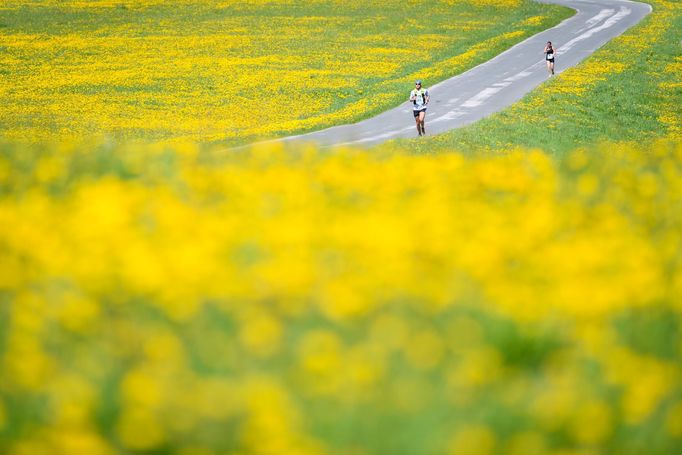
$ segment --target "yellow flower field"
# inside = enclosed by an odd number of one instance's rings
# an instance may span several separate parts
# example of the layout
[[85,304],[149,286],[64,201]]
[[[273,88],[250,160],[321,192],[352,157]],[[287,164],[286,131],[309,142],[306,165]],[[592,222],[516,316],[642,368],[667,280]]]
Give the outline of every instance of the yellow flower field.
[[127,140],[241,143],[354,121],[404,101],[415,77],[424,78],[429,84],[466,70],[566,16],[567,10],[523,0],[442,0],[423,5],[394,0],[353,3],[341,1],[260,1],[256,2],[179,0],[169,1],[106,1],[4,0],[0,6],[0,48],[3,54],[0,75],[0,137],[28,142],[79,139],[93,135]]
[[373,154],[350,150],[322,154],[312,148],[286,149],[270,146],[232,155],[197,147],[56,146],[49,148],[4,145],[0,160],[0,443],[0,452],[9,454],[118,453],[228,454],[381,453],[526,454],[541,453],[677,453],[682,445],[682,331],[682,143],[664,142],[649,145],[607,144],[554,160],[539,150],[510,150],[497,156]]
[[[606,64],[597,57],[560,75],[495,121],[471,132],[498,145],[461,155],[443,137],[364,150],[321,151],[311,146],[266,145],[227,153],[224,146],[352,121],[400,102],[416,76],[433,82],[469,68],[563,17],[566,11],[521,0],[444,0],[430,3],[396,2],[177,0],[4,0],[0,5],[0,411],[0,455],[85,454],[271,455],[290,454],[449,454],[464,455],[670,454],[682,452],[682,157],[679,114],[680,52],[663,44],[681,39],[680,2],[654,0],[654,14],[605,48],[613,58]],[[579,142],[566,125],[602,125],[637,139],[574,147],[559,157],[546,150],[512,147],[504,128],[529,138],[529,124],[551,131],[546,146]]]

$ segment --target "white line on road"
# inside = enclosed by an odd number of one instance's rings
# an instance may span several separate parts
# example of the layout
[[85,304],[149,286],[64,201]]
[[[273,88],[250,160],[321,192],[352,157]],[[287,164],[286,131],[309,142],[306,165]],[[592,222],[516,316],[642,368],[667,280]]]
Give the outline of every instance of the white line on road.
[[577,42],[585,40],[597,33],[611,27],[624,18],[631,14],[632,10],[625,7],[621,7],[620,11],[605,22],[601,26],[590,29],[582,34],[566,43],[559,48],[556,53],[559,55],[563,54],[572,48]]
[[578,30],[575,34],[580,33],[594,26],[602,20],[614,14],[616,10],[612,9],[603,9],[598,14],[586,21],[585,25],[586,26]]
[[532,72],[525,70],[521,72],[504,80],[506,82],[515,82],[519,80],[529,76],[533,74]]
[[495,94],[502,90],[502,87],[489,87],[480,92],[479,93],[462,104],[462,107],[476,107],[482,104],[486,100]]
[[393,130],[386,133],[381,134],[368,137],[352,141],[349,141],[338,144],[339,146],[356,144],[370,142],[377,140],[382,139],[390,138],[401,132],[412,130],[415,126],[406,127],[398,130]]
[[449,112],[434,119],[429,122],[429,123],[433,123],[450,120],[453,120],[460,117],[464,116],[466,114],[463,112],[458,110],[454,110]]

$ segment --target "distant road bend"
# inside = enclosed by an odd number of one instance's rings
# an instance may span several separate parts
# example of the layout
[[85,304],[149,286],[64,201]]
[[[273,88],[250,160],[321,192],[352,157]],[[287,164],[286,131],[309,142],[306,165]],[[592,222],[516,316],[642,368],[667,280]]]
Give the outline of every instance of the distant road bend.
[[[431,100],[427,110],[426,129],[428,135],[437,134],[470,124],[503,109],[517,101],[548,78],[542,51],[547,41],[552,41],[556,50],[556,74],[578,64],[606,43],[643,19],[652,10],[650,5],[626,0],[537,0],[541,2],[566,6],[578,11],[575,15],[552,28],[539,33],[518,44],[492,59],[466,72],[431,86],[425,79],[425,87],[429,89]],[[374,145],[391,139],[416,137],[416,127],[408,101],[397,107],[358,123],[337,126],[319,131],[278,139],[277,141],[295,141],[314,142],[323,148],[341,145]],[[405,86],[405,100],[413,86]]]

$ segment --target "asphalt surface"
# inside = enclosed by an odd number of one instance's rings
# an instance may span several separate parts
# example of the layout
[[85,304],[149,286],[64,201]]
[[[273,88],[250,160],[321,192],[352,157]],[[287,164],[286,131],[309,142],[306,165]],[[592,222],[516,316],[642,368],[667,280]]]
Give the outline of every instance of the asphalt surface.
[[[566,6],[578,11],[575,15],[556,26],[540,33],[518,44],[487,62],[459,75],[429,87],[427,81],[423,81],[431,96],[426,118],[426,135],[433,135],[470,124],[503,109],[517,101],[548,78],[543,50],[547,41],[552,41],[555,49],[555,74],[579,63],[606,43],[643,19],[651,10],[650,5],[623,0],[538,0],[542,2]],[[417,133],[411,104],[406,101],[413,86],[406,86],[404,104],[366,120],[353,124],[338,126],[315,132],[278,139],[289,142],[293,141],[314,142],[323,148],[341,145],[374,145],[391,139],[416,137]]]

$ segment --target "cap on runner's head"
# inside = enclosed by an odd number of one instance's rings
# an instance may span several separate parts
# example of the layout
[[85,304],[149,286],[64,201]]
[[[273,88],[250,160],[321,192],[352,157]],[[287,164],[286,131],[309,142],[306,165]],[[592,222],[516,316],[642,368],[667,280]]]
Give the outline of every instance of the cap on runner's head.
[[421,80],[417,80],[415,83],[415,85],[421,85],[422,83],[422,81]]

